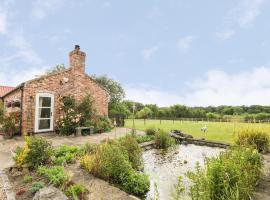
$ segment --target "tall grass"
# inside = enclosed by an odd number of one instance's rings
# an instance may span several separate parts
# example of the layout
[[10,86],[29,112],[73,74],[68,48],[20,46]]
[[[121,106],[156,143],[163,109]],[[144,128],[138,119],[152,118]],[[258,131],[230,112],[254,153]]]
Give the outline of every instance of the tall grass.
[[81,160],[81,166],[95,176],[103,179],[110,182],[118,185],[124,190],[129,193],[131,193],[135,195],[140,196],[144,195],[149,189],[149,180],[148,176],[139,172],[132,168],[132,163],[129,158],[129,155],[138,150],[130,148],[127,150],[122,146],[115,142],[108,142],[110,143],[105,143],[98,145],[96,149],[93,153],[83,156]]
[[246,146],[250,146],[256,149],[260,152],[265,152],[269,151],[270,138],[268,133],[262,129],[256,128],[244,128],[235,132],[235,142],[237,145]]
[[176,144],[175,139],[172,138],[169,133],[163,130],[158,130],[160,131],[156,132],[155,137],[155,142],[156,148],[163,149],[167,149],[175,145]]
[[[227,150],[223,152],[216,158],[210,158],[206,159],[205,168],[200,167],[198,163],[194,172],[189,172],[187,175],[192,182],[189,193],[190,197],[194,200],[246,200],[250,199],[255,188],[261,175],[262,167],[262,158],[256,149],[244,147],[235,147],[235,148]],[[183,191],[178,191],[178,195],[181,192]],[[178,196],[178,200],[182,198]]]

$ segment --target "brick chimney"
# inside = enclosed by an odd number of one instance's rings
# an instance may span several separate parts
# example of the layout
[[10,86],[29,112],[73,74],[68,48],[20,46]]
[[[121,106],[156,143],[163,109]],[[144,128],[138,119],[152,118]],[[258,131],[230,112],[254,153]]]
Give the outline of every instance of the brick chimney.
[[75,49],[69,53],[70,64],[70,68],[71,67],[73,72],[78,73],[85,73],[85,60],[86,54],[84,52],[80,51],[80,47],[79,45],[75,45]]

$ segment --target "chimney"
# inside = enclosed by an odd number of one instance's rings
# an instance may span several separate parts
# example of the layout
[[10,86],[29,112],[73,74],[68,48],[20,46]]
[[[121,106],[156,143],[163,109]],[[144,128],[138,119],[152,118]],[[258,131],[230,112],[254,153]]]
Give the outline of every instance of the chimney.
[[80,51],[80,47],[79,45],[75,45],[75,49],[69,53],[70,64],[70,68],[71,67],[73,72],[78,73],[85,73],[85,60],[86,54],[84,52]]

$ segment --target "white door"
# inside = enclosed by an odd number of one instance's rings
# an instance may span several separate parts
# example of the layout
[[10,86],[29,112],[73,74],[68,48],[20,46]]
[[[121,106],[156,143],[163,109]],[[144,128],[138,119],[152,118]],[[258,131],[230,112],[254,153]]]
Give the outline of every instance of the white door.
[[53,131],[53,121],[54,103],[54,95],[45,93],[40,93],[36,95],[36,102],[35,121],[35,132],[44,132]]

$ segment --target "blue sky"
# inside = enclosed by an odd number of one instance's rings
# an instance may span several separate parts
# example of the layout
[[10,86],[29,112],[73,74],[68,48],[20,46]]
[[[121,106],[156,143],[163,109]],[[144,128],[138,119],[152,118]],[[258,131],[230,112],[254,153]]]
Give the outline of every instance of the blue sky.
[[127,98],[147,103],[156,103],[163,106],[179,103],[189,105],[219,105],[224,104],[231,105],[270,104],[270,23],[270,2],[266,0],[225,0],[221,1],[209,0],[200,1],[196,0],[140,0],[134,1],[114,0],[79,0],[75,1],[67,0],[24,0],[0,0],[0,85],[15,85],[43,73],[49,68],[62,63],[68,66],[68,54],[77,43],[87,55],[87,73],[100,75],[105,74],[121,82],[125,89]]

